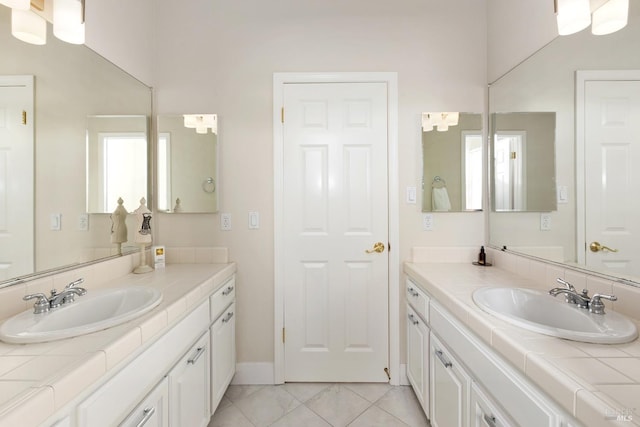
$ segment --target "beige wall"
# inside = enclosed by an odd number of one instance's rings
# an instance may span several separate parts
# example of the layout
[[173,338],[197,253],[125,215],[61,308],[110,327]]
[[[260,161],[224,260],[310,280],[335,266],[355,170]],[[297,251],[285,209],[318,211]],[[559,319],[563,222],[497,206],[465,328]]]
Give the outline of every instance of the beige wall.
[[[238,362],[273,362],[273,148],[272,132],[273,73],[312,71],[392,71],[398,73],[399,89],[400,249],[400,260],[408,259],[411,246],[436,246],[479,245],[484,242],[482,213],[436,215],[434,232],[423,232],[421,226],[420,199],[416,205],[404,204],[405,187],[420,184],[421,111],[483,111],[486,80],[485,2],[476,0],[436,1],[414,0],[387,1],[355,0],[340,2],[283,0],[278,2],[251,1],[235,2],[196,0],[185,2],[158,0],[157,57],[154,61],[157,114],[205,111],[219,114],[220,162],[220,211],[232,214],[233,231],[219,231],[219,215],[158,215],[157,242],[171,246],[215,245],[228,247],[231,259],[238,262]],[[261,229],[252,231],[247,230],[247,213],[252,210],[261,212]]]

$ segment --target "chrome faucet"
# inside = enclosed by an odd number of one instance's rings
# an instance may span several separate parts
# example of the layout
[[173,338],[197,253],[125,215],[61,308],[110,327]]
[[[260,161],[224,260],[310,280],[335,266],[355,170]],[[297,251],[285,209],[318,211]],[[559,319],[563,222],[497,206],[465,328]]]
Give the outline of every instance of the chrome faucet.
[[85,281],[82,277],[65,286],[64,290],[59,293],[54,289],[51,290],[49,299],[44,293],[38,293],[27,295],[22,299],[26,301],[36,298],[38,299],[34,305],[34,314],[39,314],[47,312],[51,309],[54,309],[66,304],[74,302],[76,295],[81,296],[86,294],[87,290],[79,285]]
[[580,308],[589,309],[590,312],[596,314],[605,314],[604,303],[600,300],[603,298],[612,301],[616,301],[617,297],[613,295],[609,295],[597,293],[590,297],[588,295],[588,289],[583,289],[581,293],[578,293],[575,288],[571,284],[560,278],[557,278],[556,281],[564,286],[563,288],[554,288],[549,291],[549,294],[555,297],[560,294],[564,294],[566,303],[576,304]]

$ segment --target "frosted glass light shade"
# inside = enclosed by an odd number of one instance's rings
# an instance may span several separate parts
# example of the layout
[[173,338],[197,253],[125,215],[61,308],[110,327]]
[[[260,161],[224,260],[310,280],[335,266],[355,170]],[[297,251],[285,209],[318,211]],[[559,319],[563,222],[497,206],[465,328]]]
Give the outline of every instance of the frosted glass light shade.
[[593,12],[593,16],[592,33],[595,35],[604,35],[612,33],[626,27],[628,20],[629,0],[609,0],[609,1]]
[[42,45],[46,44],[47,30],[47,23],[45,19],[30,10],[26,10],[12,9],[11,16],[11,31],[13,36],[22,41],[36,45]]
[[30,0],[0,0],[0,4],[3,4],[8,7],[12,9],[25,10],[29,10],[30,8]]
[[590,0],[558,0],[557,21],[558,31],[559,35],[567,35],[575,33],[584,29],[591,24]]
[[83,44],[85,41],[85,26],[83,16],[82,4],[80,0],[54,0],[53,7],[53,32],[56,37],[61,40],[73,44]]

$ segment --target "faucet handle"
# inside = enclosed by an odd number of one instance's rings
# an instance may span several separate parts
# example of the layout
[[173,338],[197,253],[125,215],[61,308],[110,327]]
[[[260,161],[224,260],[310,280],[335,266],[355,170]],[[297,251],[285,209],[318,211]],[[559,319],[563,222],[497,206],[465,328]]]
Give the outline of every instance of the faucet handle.
[[617,297],[614,295],[601,294],[597,293],[592,296],[589,306],[589,312],[596,314],[605,314],[605,309],[604,303],[600,300],[603,298],[612,301],[616,301]]
[[84,282],[84,278],[80,278],[73,281],[66,285],[65,289],[68,289],[73,288],[78,286]]
[[36,298],[38,299],[34,305],[34,314],[40,314],[49,311],[50,307],[49,299],[47,297],[44,293],[36,293],[34,294],[30,294],[23,297],[23,300],[26,301]]
[[556,282],[564,286],[568,289],[574,291],[575,291],[575,289],[573,285],[566,281],[561,278],[558,278],[557,277]]

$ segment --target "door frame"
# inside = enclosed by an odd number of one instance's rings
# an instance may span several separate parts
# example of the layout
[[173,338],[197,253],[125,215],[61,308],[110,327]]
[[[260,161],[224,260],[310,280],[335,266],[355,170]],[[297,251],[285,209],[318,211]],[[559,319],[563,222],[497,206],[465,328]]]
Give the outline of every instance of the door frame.
[[590,81],[619,81],[640,80],[640,70],[587,70],[589,71],[577,70],[576,75],[576,148],[576,215],[577,219],[576,242],[577,262],[582,265],[586,265],[586,219],[585,200],[586,190],[584,182],[586,176],[585,153],[585,144],[586,140],[585,127],[585,101],[586,83]]
[[388,168],[389,242],[391,249],[389,253],[388,279],[389,287],[388,303],[389,321],[389,367],[392,385],[399,385],[402,381],[400,377],[400,304],[399,287],[400,275],[399,244],[399,201],[398,178],[398,95],[397,72],[356,72],[320,73],[273,73],[273,124],[274,166],[274,384],[283,384],[285,379],[285,359],[284,344],[282,339],[284,324],[284,244],[283,233],[285,225],[283,220],[284,190],[284,137],[281,114],[283,102],[284,84],[307,83],[386,83],[388,96],[387,111],[387,134],[388,147],[387,156]]

